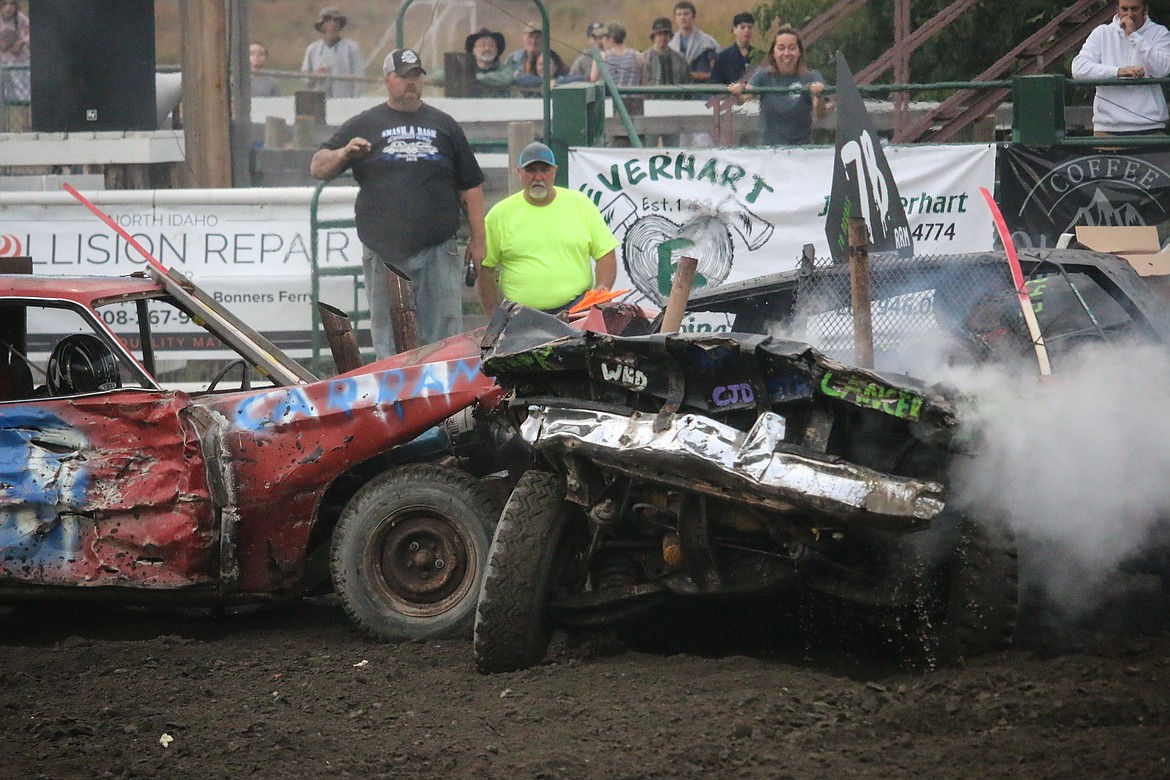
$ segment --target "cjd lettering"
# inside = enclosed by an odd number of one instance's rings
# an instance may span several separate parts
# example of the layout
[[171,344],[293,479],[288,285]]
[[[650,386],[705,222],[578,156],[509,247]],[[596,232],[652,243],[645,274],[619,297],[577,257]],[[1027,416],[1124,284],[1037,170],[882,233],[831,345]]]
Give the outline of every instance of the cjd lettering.
[[716,406],[723,407],[738,403],[754,403],[755,399],[754,393],[750,385],[746,383],[740,383],[731,385],[715,387],[712,394],[712,400]]

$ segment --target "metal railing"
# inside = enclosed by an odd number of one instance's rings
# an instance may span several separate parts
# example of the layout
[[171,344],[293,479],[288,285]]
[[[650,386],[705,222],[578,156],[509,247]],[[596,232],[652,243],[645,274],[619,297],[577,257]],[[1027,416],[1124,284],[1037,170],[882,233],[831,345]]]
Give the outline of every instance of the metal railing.
[[[1066,121],[1066,93],[1088,91],[1097,86],[1138,87],[1151,84],[1170,85],[1169,78],[1077,80],[1058,74],[1041,74],[990,81],[955,81],[858,85],[862,98],[894,97],[895,119],[894,131],[896,135],[908,120],[907,96],[912,94],[935,93],[1011,91],[1009,97],[1013,115],[1010,123],[1013,141],[1037,145],[1094,146],[1102,142],[1092,136],[1091,122],[1084,134],[1069,133]],[[603,66],[601,70],[607,93],[614,102],[614,110],[630,137],[631,145],[638,146],[636,124],[624,107],[624,97],[694,97],[727,95],[726,85],[652,85],[621,87],[614,85]],[[1136,146],[1166,143],[1157,136],[1110,137],[1109,145]],[[767,87],[751,89],[750,95],[792,93],[792,88]],[[833,95],[837,88],[826,85],[824,94]],[[993,108],[986,116],[996,116]],[[1091,94],[1085,102],[1092,104]],[[717,115],[720,106],[713,106]]]

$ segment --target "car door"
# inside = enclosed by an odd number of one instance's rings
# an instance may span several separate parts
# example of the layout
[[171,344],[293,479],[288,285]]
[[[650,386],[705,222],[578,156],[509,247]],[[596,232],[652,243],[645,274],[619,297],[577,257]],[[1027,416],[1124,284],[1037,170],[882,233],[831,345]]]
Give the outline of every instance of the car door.
[[0,581],[59,585],[175,588],[212,582],[218,570],[218,516],[210,493],[200,441],[185,393],[160,389],[79,309],[63,306],[29,306],[5,306],[0,319],[29,318],[29,337],[5,340],[4,370],[18,366],[33,377],[22,392],[0,397]]

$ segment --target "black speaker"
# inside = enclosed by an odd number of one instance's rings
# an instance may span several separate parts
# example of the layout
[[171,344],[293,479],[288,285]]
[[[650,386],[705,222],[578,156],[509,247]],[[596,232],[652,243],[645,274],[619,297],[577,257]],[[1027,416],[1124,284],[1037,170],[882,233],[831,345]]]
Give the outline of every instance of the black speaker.
[[137,130],[156,130],[154,0],[29,0],[30,37],[31,125],[35,132],[63,132]]

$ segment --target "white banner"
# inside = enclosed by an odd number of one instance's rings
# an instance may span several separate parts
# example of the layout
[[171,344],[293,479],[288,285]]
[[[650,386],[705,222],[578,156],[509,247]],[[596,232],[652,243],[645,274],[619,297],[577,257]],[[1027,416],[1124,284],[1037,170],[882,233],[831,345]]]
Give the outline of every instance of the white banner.
[[[593,197],[619,241],[617,287],[638,291],[632,298],[658,308],[669,293],[670,277],[679,258],[688,255],[700,259],[695,285],[710,286],[796,268],[805,244],[813,244],[817,258],[829,258],[824,223],[833,175],[833,148],[672,150],[579,148],[569,151],[569,186]],[[930,255],[991,250],[994,233],[993,221],[978,192],[978,187],[994,188],[995,152],[994,144],[889,146],[884,148],[907,213],[916,255]]]
[[[313,187],[214,190],[102,191],[85,194],[165,266],[183,273],[244,320],[294,356],[307,357],[312,317],[310,207]],[[0,256],[31,256],[35,274],[113,276],[142,270],[146,264],[135,249],[67,193],[0,193]],[[331,228],[318,231],[318,255],[323,267],[361,266],[361,247],[354,228]],[[159,329],[160,357],[225,356],[200,351],[199,326],[177,321]],[[323,189],[318,209],[320,220],[352,220],[356,187],[340,185]],[[355,307],[353,285],[348,277],[323,279],[321,299],[347,312]]]

